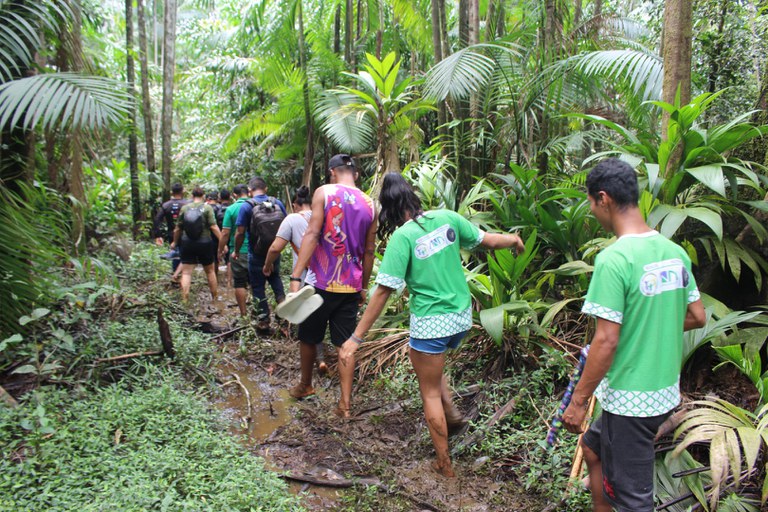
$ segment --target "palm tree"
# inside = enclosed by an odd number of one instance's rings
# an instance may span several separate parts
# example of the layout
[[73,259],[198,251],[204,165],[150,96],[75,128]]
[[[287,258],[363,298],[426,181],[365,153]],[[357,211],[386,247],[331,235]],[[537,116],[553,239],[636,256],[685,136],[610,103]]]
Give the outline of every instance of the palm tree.
[[400,62],[392,52],[380,60],[370,54],[366,54],[367,64],[363,65],[364,72],[343,74],[356,81],[359,87],[343,86],[327,91],[319,101],[317,113],[322,129],[335,145],[345,151],[353,153],[375,148],[376,158],[376,169],[372,188],[374,197],[378,195],[380,180],[384,173],[401,171],[399,147],[408,148],[410,162],[418,160],[418,146],[422,137],[421,130],[416,122],[421,115],[435,109],[432,102],[418,96],[411,76],[398,81]]

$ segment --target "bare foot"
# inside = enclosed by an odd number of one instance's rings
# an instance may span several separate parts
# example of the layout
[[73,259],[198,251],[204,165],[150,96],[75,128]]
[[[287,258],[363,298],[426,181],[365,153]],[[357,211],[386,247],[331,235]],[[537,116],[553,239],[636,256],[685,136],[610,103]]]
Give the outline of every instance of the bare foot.
[[351,417],[349,408],[344,408],[340,405],[335,408],[334,413],[337,417],[344,419],[348,419]]
[[438,474],[444,477],[449,478],[454,478],[456,475],[452,468],[450,461],[446,463],[441,464],[435,460],[430,463],[431,468]]

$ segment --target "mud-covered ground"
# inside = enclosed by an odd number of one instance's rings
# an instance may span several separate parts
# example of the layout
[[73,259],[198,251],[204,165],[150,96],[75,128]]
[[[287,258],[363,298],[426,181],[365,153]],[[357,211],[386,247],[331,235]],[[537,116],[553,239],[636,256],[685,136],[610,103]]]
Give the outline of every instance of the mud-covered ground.
[[[230,422],[232,435],[242,435],[244,447],[265,458],[272,469],[291,477],[292,488],[302,496],[308,510],[455,511],[506,511],[541,510],[547,506],[537,497],[527,495],[516,482],[495,481],[492,461],[482,457],[461,454],[453,460],[457,478],[450,479],[437,475],[429,465],[434,455],[418,395],[399,399],[381,386],[375,386],[372,378],[356,382],[351,419],[343,421],[332,414],[339,394],[338,380],[333,371],[322,377],[315,371],[316,395],[301,401],[292,400],[286,391],[297,382],[299,371],[299,342],[278,327],[271,336],[257,336],[252,329],[248,328],[217,339],[221,349],[221,361],[216,372],[222,389],[215,405]],[[223,287],[219,308],[204,307],[197,315],[201,325],[224,331],[237,327],[236,310],[230,291]],[[326,360],[333,363],[335,350],[326,342]],[[453,445],[473,432],[471,428],[451,439]]]

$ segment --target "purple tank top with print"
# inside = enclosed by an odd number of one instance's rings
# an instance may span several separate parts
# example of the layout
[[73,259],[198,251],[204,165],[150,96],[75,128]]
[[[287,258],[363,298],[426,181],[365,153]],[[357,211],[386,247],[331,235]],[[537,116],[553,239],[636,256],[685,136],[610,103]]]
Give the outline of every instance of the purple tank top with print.
[[371,198],[355,187],[334,184],[323,186],[325,198],[324,219],[319,243],[311,258],[310,267],[316,276],[316,288],[337,293],[358,293],[362,288],[363,260],[367,232],[374,218],[374,210]]

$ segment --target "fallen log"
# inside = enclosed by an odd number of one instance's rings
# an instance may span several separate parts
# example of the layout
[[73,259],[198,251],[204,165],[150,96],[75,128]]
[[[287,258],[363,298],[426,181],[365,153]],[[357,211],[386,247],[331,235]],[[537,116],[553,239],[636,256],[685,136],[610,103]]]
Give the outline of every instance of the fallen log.
[[476,430],[471,436],[465,438],[455,446],[451,452],[452,456],[454,456],[464,449],[480,441],[493,426],[515,409],[517,397],[514,397],[501,407],[496,412],[485,424],[484,428]]
[[209,341],[219,340],[217,339],[223,338],[238,332],[247,328],[247,326],[241,326],[236,328],[216,335],[211,337]]

